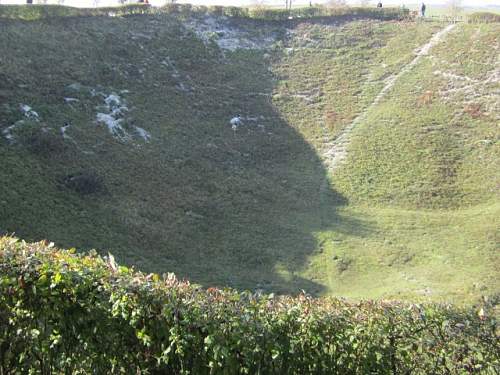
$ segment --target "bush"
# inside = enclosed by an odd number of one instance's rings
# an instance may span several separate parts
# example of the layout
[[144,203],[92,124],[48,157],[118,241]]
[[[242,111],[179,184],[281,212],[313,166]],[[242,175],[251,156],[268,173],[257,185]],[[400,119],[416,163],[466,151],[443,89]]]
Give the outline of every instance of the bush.
[[14,142],[20,144],[33,153],[41,156],[48,157],[64,152],[67,148],[63,138],[52,129],[45,126],[36,118],[31,118],[27,119],[23,119],[15,123],[15,126],[10,132]]
[[228,17],[260,19],[270,21],[284,21],[293,18],[305,18],[350,16],[383,19],[402,19],[410,13],[407,9],[397,8],[386,8],[382,9],[353,7],[343,7],[329,8],[325,6],[297,8],[290,10],[272,8],[260,6],[251,8],[233,7],[216,7],[194,6],[190,4],[178,4],[170,3],[160,8],[153,8],[146,4],[134,4],[115,7],[81,9],[55,5],[1,5],[0,10],[0,18],[31,20],[59,17],[94,16],[125,16],[139,14],[169,14],[180,15],[184,17],[205,15],[203,14],[223,15]]
[[243,18],[249,17],[249,13],[247,8],[243,8],[231,6],[224,8],[224,15],[228,17]]
[[63,138],[49,129],[40,126],[37,124],[32,127],[24,126],[30,129],[23,129],[23,132],[19,136],[19,140],[27,149],[33,153],[41,156],[48,157],[64,152],[67,148]]
[[477,12],[470,15],[469,15],[467,19],[469,23],[496,23],[500,22],[500,15],[498,14],[493,13],[489,12]]
[[177,9],[178,13],[179,13],[185,17],[189,17],[193,12],[194,11],[194,7],[190,4],[188,3],[186,4],[177,4]]
[[82,195],[92,194],[104,191],[104,186],[102,178],[94,172],[90,171],[91,172],[83,172],[76,174],[71,174],[64,177],[62,183],[63,181],[64,186]]
[[209,6],[208,8],[208,12],[213,15],[216,16],[223,16],[224,14],[224,8],[226,7],[220,6]]
[[65,151],[67,147],[62,137],[55,135],[51,132],[41,130],[41,131],[24,140],[26,145],[30,151],[38,155],[49,157],[55,154],[58,154]]
[[500,369],[497,324],[486,306],[479,310],[454,308],[446,305],[419,305],[394,302],[368,302],[352,303],[332,298],[314,299],[303,294],[296,297],[260,295],[211,288],[206,290],[179,281],[172,275],[148,275],[117,265],[112,257],[102,258],[91,252],[88,256],[55,249],[52,244],[42,243],[29,244],[4,236],[0,241],[0,373],[26,373],[37,374],[54,373],[227,374],[460,374],[471,373],[494,374]]
[[124,16],[138,14],[151,13],[152,11],[150,6],[146,4],[135,4],[113,7],[91,8],[75,8],[57,5],[35,5],[4,5],[0,6],[0,18],[17,19],[28,20],[28,21],[41,19],[61,17],[94,16],[107,16],[111,15],[116,16]]

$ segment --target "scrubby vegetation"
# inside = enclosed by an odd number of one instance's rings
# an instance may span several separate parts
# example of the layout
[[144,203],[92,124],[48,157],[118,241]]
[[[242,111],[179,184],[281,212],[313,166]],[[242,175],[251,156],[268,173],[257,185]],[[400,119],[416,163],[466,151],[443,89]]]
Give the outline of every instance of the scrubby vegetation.
[[116,264],[112,256],[103,259],[95,254],[79,255],[73,251],[58,250],[48,243],[27,244],[13,238],[3,237],[0,241],[0,370],[2,374],[27,373],[36,374],[61,373],[256,374],[496,374],[500,369],[500,355],[497,332],[498,327],[489,303],[474,308],[462,309],[445,305],[409,304],[385,301],[353,303],[332,298],[315,299],[303,294],[295,298],[235,292],[229,289],[201,289],[186,282],[180,282],[171,274],[162,276],[140,273]]
[[381,9],[362,7],[352,7],[332,8],[321,6],[298,8],[287,10],[279,8],[259,7],[244,8],[240,7],[204,6],[194,6],[190,4],[168,4],[160,8],[154,8],[144,4],[131,4],[118,7],[78,8],[54,5],[33,5],[13,6],[5,5],[0,8],[0,18],[31,20],[66,17],[111,16],[115,17],[130,16],[140,14],[167,14],[187,16],[194,16],[207,15],[257,19],[271,21],[283,21],[295,18],[301,18],[305,19],[327,17],[358,17],[391,20],[404,18],[410,13],[407,9],[395,7],[389,7]]
[[469,23],[496,23],[500,22],[500,15],[495,13],[487,12],[477,12],[470,14],[467,18]]

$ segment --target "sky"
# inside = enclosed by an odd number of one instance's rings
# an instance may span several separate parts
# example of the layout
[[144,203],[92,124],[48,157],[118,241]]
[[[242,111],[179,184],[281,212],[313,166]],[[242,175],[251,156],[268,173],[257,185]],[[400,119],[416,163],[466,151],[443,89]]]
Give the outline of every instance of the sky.
[[[178,0],[177,3],[191,3],[201,5],[231,5],[242,6],[254,3],[259,0]],[[463,0],[463,5],[468,6],[500,6],[500,0]],[[408,5],[418,3],[420,3],[420,0],[382,0],[385,5]],[[91,6],[95,2],[92,0],[64,0],[64,4],[72,6]],[[26,0],[0,0],[0,4],[24,4]],[[423,0],[429,6],[446,3],[446,0]],[[117,4],[118,0],[99,0],[100,6]],[[279,5],[285,2],[284,0],[262,0],[266,3],[272,5]],[[163,4],[168,0],[149,0],[154,5],[161,5]],[[309,4],[309,0],[293,0],[294,4]],[[359,0],[348,0],[349,3],[354,4],[359,3]],[[321,3],[327,0],[312,0],[313,3]],[[48,3],[57,3],[57,0],[48,0]],[[379,0],[371,0],[371,4],[376,4]],[[38,0],[34,0],[35,4]],[[134,3],[134,0],[129,1]]]

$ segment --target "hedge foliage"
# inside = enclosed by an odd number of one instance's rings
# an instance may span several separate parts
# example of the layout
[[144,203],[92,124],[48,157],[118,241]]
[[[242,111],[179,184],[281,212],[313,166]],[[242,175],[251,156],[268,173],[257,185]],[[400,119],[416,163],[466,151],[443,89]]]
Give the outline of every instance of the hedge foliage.
[[422,305],[391,302],[367,302],[354,303],[332,298],[315,299],[303,294],[297,297],[262,295],[211,288],[207,290],[179,281],[172,275],[144,274],[116,264],[112,256],[101,258],[94,252],[84,255],[54,248],[52,244],[42,243],[28,244],[10,237],[1,237],[0,242],[0,374],[43,374],[56,373],[79,374],[417,374],[497,374],[500,369],[497,323],[486,306],[481,309],[460,309],[445,305]]
[[0,18],[17,19],[30,21],[34,20],[61,17],[94,16],[122,16],[138,14],[144,14],[149,12],[150,6],[143,4],[136,4],[113,7],[89,8],[77,8],[58,5],[43,5],[28,4],[24,5],[0,5]]
[[477,12],[470,14],[467,18],[468,22],[471,23],[496,23],[500,22],[500,15],[498,14],[493,13],[489,12]]
[[284,9],[263,7],[245,8],[241,7],[203,6],[194,6],[190,4],[168,4],[161,8],[152,7],[146,4],[132,4],[115,7],[85,8],[76,8],[57,5],[0,5],[0,18],[31,20],[59,17],[94,16],[127,16],[139,14],[177,14],[185,16],[195,15],[193,16],[213,15],[230,17],[259,19],[271,21],[280,21],[303,18],[334,17],[362,17],[380,19],[400,19],[406,16],[409,10],[401,8],[385,8],[381,9],[373,8],[354,7],[330,8],[321,6],[298,8],[288,11]]

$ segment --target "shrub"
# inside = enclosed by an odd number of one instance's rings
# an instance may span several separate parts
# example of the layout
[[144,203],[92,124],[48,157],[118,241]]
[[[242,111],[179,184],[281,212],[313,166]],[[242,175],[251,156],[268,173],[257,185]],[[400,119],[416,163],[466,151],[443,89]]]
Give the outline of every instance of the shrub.
[[224,7],[224,15],[228,17],[242,18],[249,17],[249,13],[247,8],[243,8],[231,6],[227,7]]
[[178,4],[172,3],[168,3],[161,7],[160,12],[162,12],[168,14],[174,14],[178,13]]
[[42,156],[49,157],[54,155],[59,154],[65,151],[67,147],[62,137],[49,130],[45,128],[39,127],[35,127],[32,132],[28,133],[23,133],[23,135],[20,139],[21,143],[27,147],[32,153]]
[[162,277],[152,274],[147,275],[116,264],[112,256],[101,258],[95,252],[85,255],[55,249],[52,244],[42,243],[29,244],[4,236],[0,241],[0,373],[83,373],[220,374],[459,374],[472,373],[493,374],[499,371],[499,351],[496,320],[490,314],[490,304],[480,310],[456,308],[448,305],[421,305],[382,301],[353,303],[333,298],[315,299],[305,295],[295,297],[264,295],[211,288],[207,290],[179,281],[171,274]]
[[335,7],[331,8],[323,6],[298,8],[290,10],[272,8],[261,6],[249,8],[235,7],[216,7],[194,6],[190,4],[181,4],[169,3],[160,8],[153,8],[146,4],[133,4],[114,7],[92,8],[81,9],[55,5],[4,5],[0,7],[0,18],[31,20],[59,17],[94,16],[125,16],[139,14],[172,14],[186,16],[199,16],[208,13],[238,18],[252,18],[270,21],[286,21],[289,17],[298,18],[333,17],[346,16],[363,17],[381,19],[402,19],[410,13],[407,9],[397,8],[384,8],[383,10],[371,8],[341,7]]
[[54,135],[52,132],[45,131],[41,131],[31,137],[26,139],[25,142],[29,150],[34,153],[43,156],[49,157],[55,154],[58,154],[65,151],[67,147],[62,137]]
[[496,23],[500,22],[500,15],[498,14],[493,13],[489,12],[477,12],[468,16],[468,19],[467,17],[469,23]]
[[49,157],[55,154],[58,154],[66,150],[67,146],[65,143],[63,138],[52,129],[45,126],[39,122],[38,118],[24,119],[17,122],[15,127],[10,132],[15,142],[23,146],[31,152],[38,155]]
[[77,174],[71,174],[64,177],[62,181],[65,187],[75,191],[81,195],[85,195],[92,194],[104,191],[104,186],[102,178],[92,171],[87,171],[85,172],[81,172]]
[[181,15],[185,17],[189,17],[193,12],[194,11],[194,7],[191,4],[187,3],[185,4],[177,4],[177,10]]
[[124,16],[138,14],[151,13],[151,7],[146,4],[133,4],[114,7],[90,8],[75,8],[57,5],[35,5],[2,5],[0,8],[0,18],[20,19],[25,20],[33,20],[60,17],[93,16],[107,16],[111,14],[118,16]]
[[290,14],[288,10],[275,8],[271,8],[268,6],[261,4],[257,4],[257,5],[250,7],[248,11],[250,18],[266,20],[271,21],[275,21],[286,20]]
[[224,14],[224,8],[226,8],[222,6],[218,6],[214,5],[215,6],[209,6],[208,8],[208,12],[213,15],[216,16],[223,16]]

